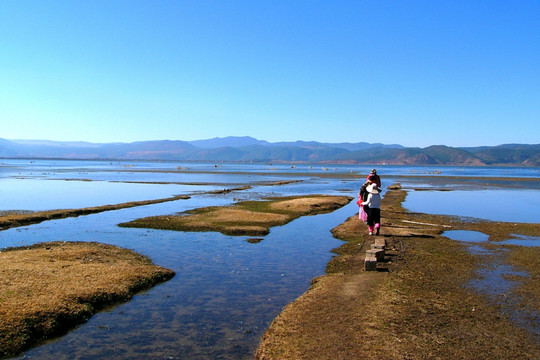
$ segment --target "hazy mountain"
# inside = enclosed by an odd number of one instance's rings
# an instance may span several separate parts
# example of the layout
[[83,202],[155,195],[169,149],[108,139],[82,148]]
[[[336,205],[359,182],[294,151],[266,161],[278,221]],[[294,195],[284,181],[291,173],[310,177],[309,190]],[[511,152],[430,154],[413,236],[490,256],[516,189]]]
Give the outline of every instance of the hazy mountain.
[[526,165],[538,166],[540,154],[540,144],[533,145],[519,144],[504,144],[498,146],[490,147],[462,148],[463,150],[473,154],[487,164],[510,163],[516,163]]
[[409,148],[398,145],[372,144],[364,142],[352,143],[321,143],[313,141],[304,141],[271,143],[250,137],[227,137],[193,141],[166,140],[125,143],[106,143],[102,144],[82,142],[60,142],[44,140],[12,140],[0,139],[0,158],[41,158],[86,159],[152,160],[274,162],[344,163],[359,164],[432,165],[458,165],[462,166],[475,165],[505,165],[540,166],[540,145],[516,144],[462,148],[455,148],[442,145],[436,145],[423,148]]
[[234,136],[221,138],[217,137],[211,139],[190,141],[189,143],[197,147],[204,148],[240,147],[244,146],[255,145],[269,145],[269,143],[265,141],[246,136],[244,137],[235,137]]

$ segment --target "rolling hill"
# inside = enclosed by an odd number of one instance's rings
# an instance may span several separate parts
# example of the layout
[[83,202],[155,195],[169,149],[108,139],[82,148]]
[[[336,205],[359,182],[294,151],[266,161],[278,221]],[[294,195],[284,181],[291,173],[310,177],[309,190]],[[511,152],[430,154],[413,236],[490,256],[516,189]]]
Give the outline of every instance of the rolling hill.
[[323,143],[312,141],[283,142],[273,143],[249,137],[226,137],[192,141],[168,140],[145,141],[129,143],[115,143],[59,142],[44,140],[12,140],[0,139],[0,158],[35,158],[149,160],[258,162],[325,163],[420,165],[448,165],[471,166],[498,165],[529,166],[540,166],[540,144],[531,145],[525,144],[508,144],[490,147],[486,146],[479,147],[457,148],[441,145],[430,146],[425,148],[405,147],[395,144],[389,145],[364,143]]

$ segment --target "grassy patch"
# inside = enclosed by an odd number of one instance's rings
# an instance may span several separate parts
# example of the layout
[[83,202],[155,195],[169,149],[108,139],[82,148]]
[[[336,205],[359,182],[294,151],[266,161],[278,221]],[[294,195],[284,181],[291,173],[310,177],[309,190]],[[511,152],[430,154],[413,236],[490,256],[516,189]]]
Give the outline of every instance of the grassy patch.
[[98,310],[108,305],[129,300],[137,292],[174,277],[174,271],[153,265],[149,259],[131,251],[113,246],[96,243],[62,242],[52,242],[26,247],[6,249],[0,252],[0,357],[17,354],[42,340],[64,333],[75,325],[85,321]]
[[236,235],[259,236],[268,234],[271,227],[285,224],[301,216],[331,212],[349,203],[353,198],[346,196],[335,196],[312,195],[308,196],[284,197],[257,201],[244,201],[228,207],[209,207],[197,209],[178,215],[156,216],[143,218],[118,225],[124,227],[153,228],[158,229],[184,231],[217,231],[227,235]]
[[514,290],[521,298],[523,302],[522,306],[534,308],[536,312],[540,312],[540,247],[531,247],[511,246],[508,254],[507,261],[519,270],[523,270],[529,274],[526,278],[520,278],[521,285]]
[[[475,226],[452,217],[406,212],[401,205],[407,194],[397,187],[385,194],[382,203],[382,233],[388,244],[385,261],[378,265],[379,272],[366,272],[362,270],[365,251],[375,240],[367,235],[367,228],[355,215],[333,230],[334,236],[346,241],[343,246],[334,250],[337,256],[327,265],[327,275],[316,279],[309,291],[287,307],[274,321],[263,337],[256,354],[256,359],[350,359],[357,358],[380,359],[534,359],[540,358],[540,346],[537,338],[513,323],[500,312],[497,306],[465,285],[473,278],[484,259],[468,252],[465,245],[441,236],[446,229],[468,229]],[[527,269],[532,275],[519,290],[534,299],[539,299],[538,267],[538,252],[523,249],[511,256],[509,260]],[[490,235],[515,233],[514,229],[501,224],[498,230],[492,227]],[[538,236],[536,229],[527,227],[525,233]]]

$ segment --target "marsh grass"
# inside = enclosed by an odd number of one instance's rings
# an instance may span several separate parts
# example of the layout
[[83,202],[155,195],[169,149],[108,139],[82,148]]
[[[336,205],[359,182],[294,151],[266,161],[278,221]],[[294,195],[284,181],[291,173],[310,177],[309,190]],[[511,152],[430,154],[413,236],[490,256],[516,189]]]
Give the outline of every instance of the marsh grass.
[[51,242],[26,247],[5,249],[0,252],[0,357],[16,354],[45,339],[64,333],[74,326],[87,320],[90,316],[103,307],[128,300],[137,292],[174,277],[173,271],[155,265],[147,258],[128,250],[109,245],[81,242]]
[[[378,264],[378,272],[366,272],[362,270],[365,251],[375,241],[367,233],[365,226],[355,215],[333,230],[334,236],[347,242],[333,251],[338,255],[327,265],[327,275],[315,279],[310,289],[293,303],[289,304],[274,321],[263,337],[256,354],[256,359],[453,359],[540,359],[540,346],[538,339],[506,317],[495,304],[466,285],[476,275],[476,271],[487,259],[470,253],[464,244],[442,237],[441,233],[450,225],[453,230],[475,227],[470,223],[451,217],[406,212],[401,205],[407,193],[396,187],[385,194],[382,203],[382,233],[388,244],[385,261]],[[510,261],[527,268],[531,275],[518,290],[535,299],[534,306],[538,306],[539,293],[538,272],[538,251],[522,248],[517,252],[511,252]],[[493,234],[515,233],[515,229],[503,223],[498,230],[496,226],[491,228]],[[526,227],[524,232],[538,234],[534,227]]]
[[[507,246],[510,250],[507,255],[507,261],[519,270],[523,270],[528,273],[527,277],[519,279],[521,285],[516,288],[513,291],[521,297],[523,302],[522,306],[527,307],[532,307],[538,313],[540,313],[540,247]],[[540,321],[538,317],[535,320]]]
[[271,227],[285,224],[301,216],[318,214],[330,212],[349,203],[353,198],[345,196],[309,195],[311,196],[299,196],[274,198],[258,201],[248,201],[240,202],[232,206],[222,207],[208,207],[192,210],[182,214],[176,215],[156,216],[143,218],[118,225],[124,227],[153,228],[158,229],[184,231],[217,231],[227,235],[263,236],[269,233]]

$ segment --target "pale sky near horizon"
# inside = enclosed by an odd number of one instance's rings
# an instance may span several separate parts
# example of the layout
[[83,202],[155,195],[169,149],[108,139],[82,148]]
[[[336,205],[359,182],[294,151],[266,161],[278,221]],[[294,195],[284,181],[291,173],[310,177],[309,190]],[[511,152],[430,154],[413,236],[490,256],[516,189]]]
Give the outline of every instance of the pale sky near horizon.
[[127,142],[149,140],[193,140],[230,136],[250,136],[266,141],[375,142],[423,147],[431,145],[472,146],[512,143],[540,144],[540,1],[151,1],[16,1],[0,0],[0,138],[103,142]]

